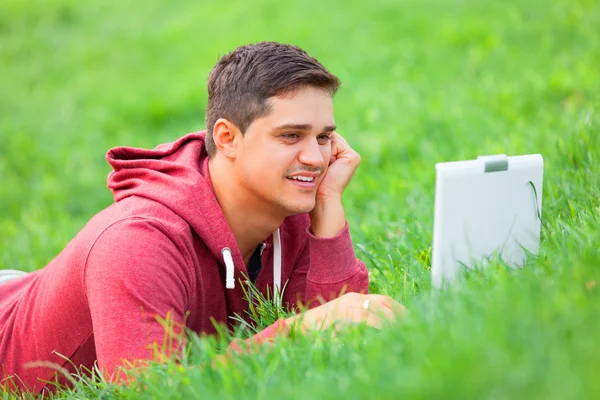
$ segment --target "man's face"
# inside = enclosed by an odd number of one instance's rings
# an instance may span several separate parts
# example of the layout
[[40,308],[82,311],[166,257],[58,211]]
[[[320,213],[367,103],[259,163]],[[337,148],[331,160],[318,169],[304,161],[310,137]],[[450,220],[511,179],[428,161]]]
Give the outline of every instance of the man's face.
[[273,208],[273,212],[288,215],[306,213],[312,210],[315,205],[317,188],[327,170],[331,156],[331,146],[330,135],[335,129],[332,98],[328,91],[312,88],[305,88],[283,97],[279,96],[270,99],[271,111],[267,116],[257,119],[249,126],[236,151],[235,169],[241,183],[252,198],[249,203]]

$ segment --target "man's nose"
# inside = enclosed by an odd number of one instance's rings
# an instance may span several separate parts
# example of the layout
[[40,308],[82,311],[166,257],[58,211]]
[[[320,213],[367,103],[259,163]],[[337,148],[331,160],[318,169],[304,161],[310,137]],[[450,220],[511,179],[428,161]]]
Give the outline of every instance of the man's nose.
[[305,141],[307,142],[302,147],[299,157],[299,160],[302,164],[314,166],[321,166],[323,163],[323,157],[320,146],[316,138]]

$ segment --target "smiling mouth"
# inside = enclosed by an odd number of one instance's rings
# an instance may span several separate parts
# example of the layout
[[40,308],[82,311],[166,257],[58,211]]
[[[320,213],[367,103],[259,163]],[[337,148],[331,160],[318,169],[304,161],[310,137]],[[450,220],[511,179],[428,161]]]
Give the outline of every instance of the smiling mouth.
[[293,177],[288,177],[288,179],[295,180],[303,182],[312,182],[316,179],[313,177],[295,176],[291,176]]

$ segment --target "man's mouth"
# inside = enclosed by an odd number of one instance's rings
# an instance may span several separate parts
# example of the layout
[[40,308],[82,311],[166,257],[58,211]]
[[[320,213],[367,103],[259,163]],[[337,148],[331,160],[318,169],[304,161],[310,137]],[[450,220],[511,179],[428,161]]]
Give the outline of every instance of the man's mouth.
[[290,176],[292,177],[288,177],[288,179],[296,180],[304,182],[313,182],[315,178],[316,177],[300,176]]

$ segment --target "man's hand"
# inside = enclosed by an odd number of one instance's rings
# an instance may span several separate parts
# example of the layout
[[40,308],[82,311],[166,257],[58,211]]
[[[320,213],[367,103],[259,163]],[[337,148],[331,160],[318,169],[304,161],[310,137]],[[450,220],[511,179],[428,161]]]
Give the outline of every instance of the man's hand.
[[342,136],[335,132],[331,134],[331,157],[327,171],[317,190],[317,202],[336,201],[340,201],[344,190],[349,183],[361,160],[360,155],[354,150],[350,146]]
[[386,322],[391,322],[406,315],[406,308],[388,296],[376,294],[369,294],[347,293],[341,297],[302,313],[289,317],[286,321],[289,326],[299,328],[304,333],[310,330],[320,330],[325,329],[335,324],[349,324],[366,323],[367,325],[379,328]]
[[317,191],[315,208],[310,212],[311,224],[313,234],[318,237],[331,237],[336,235],[345,227],[345,217],[341,199],[344,190],[349,183],[360,162],[360,157],[358,153],[352,149],[344,138],[340,135],[334,132],[331,136],[331,144],[332,148],[331,157],[327,171],[318,188]]

